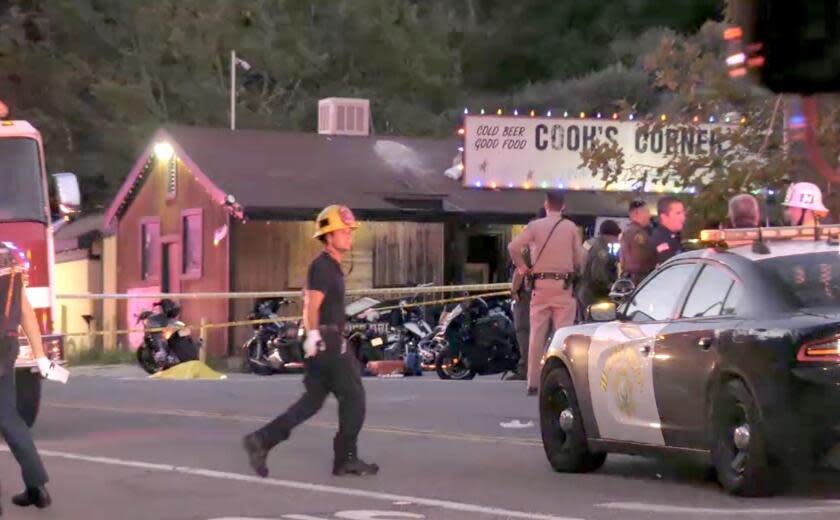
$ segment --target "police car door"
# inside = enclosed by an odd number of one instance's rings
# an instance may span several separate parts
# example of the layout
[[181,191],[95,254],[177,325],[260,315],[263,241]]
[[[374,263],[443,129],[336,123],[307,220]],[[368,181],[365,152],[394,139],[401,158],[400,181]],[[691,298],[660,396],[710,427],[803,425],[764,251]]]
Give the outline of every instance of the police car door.
[[693,277],[696,266],[692,264],[676,264],[657,272],[645,282],[623,309],[623,319],[600,326],[593,335],[589,350],[588,377],[594,413],[600,439],[659,445],[664,443],[653,385],[653,362],[656,351],[656,344],[663,330],[674,316],[686,285]]
[[719,339],[734,328],[740,320],[736,314],[737,306],[743,294],[743,285],[735,273],[718,264],[711,262],[703,262],[696,280],[692,285],[676,322],[668,327],[664,332],[662,341],[658,342],[653,371],[657,394],[657,403],[666,445],[689,448],[707,448],[706,428],[708,419],[706,413],[706,391],[710,380],[718,365]]

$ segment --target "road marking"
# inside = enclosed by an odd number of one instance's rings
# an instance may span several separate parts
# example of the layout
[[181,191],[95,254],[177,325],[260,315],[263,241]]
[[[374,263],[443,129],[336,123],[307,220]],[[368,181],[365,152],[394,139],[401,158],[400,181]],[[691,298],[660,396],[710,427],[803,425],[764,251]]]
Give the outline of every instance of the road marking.
[[[216,479],[241,482],[306,491],[364,498],[392,503],[396,501],[409,501],[413,504],[453,511],[487,515],[515,519],[540,520],[584,520],[579,518],[565,517],[536,513],[510,510],[473,504],[431,498],[417,497],[305,482],[271,478],[261,478],[256,476],[192,467],[161,464],[99,456],[93,456],[49,450],[38,450],[42,456],[114,466],[135,468],[153,471],[165,472]],[[0,446],[0,451],[10,453],[9,447]]]
[[335,517],[340,519],[351,520],[395,520],[401,518],[420,520],[424,519],[425,515],[405,512],[383,511],[375,511],[363,510],[361,511],[343,511],[335,513]]
[[534,422],[529,420],[526,424],[517,419],[509,422],[500,422],[500,427],[508,429],[522,429],[531,428],[534,426]]
[[656,513],[672,515],[688,514],[732,516],[749,515],[785,515],[827,513],[833,513],[840,512],[840,500],[827,500],[819,502],[825,505],[806,505],[784,508],[780,507],[766,508],[740,508],[736,509],[726,508],[713,508],[674,506],[662,504],[652,504],[636,502],[618,502],[598,504],[597,507],[619,510]]
[[[78,403],[69,403],[47,402],[43,406],[58,408],[116,413],[180,417],[202,418],[255,423],[269,423],[273,418],[268,417],[232,414],[191,410],[171,409],[158,409],[119,407]],[[543,447],[540,439],[530,439],[476,434],[443,432],[437,431],[383,426],[365,425],[365,433],[369,432],[455,441],[463,441],[476,443],[505,444],[534,447]],[[308,421],[303,425],[332,429],[337,429],[337,423],[325,421]]]
[[[388,511],[354,510],[356,511],[342,511],[336,512],[332,518],[348,520],[397,520],[403,518],[421,520],[427,518],[422,514]],[[319,517],[303,514],[285,514],[281,518],[287,520],[330,520],[323,517]],[[274,519],[244,517],[225,517],[221,518],[215,518],[209,520],[272,520]]]

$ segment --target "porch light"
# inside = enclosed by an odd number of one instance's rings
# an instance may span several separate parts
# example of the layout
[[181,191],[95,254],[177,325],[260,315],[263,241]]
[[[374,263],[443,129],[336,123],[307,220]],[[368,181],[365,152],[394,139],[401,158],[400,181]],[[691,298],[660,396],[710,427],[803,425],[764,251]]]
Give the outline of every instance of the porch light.
[[168,162],[174,154],[174,149],[170,143],[163,141],[154,144],[154,154],[157,159],[164,162]]

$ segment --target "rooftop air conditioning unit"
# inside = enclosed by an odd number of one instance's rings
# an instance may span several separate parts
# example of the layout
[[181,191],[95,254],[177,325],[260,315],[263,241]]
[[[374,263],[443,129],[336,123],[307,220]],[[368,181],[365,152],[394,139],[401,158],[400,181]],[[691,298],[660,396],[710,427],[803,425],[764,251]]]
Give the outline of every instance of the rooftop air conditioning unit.
[[318,133],[325,135],[337,135],[368,136],[370,123],[370,102],[366,99],[344,98],[327,98],[319,101],[319,116]]

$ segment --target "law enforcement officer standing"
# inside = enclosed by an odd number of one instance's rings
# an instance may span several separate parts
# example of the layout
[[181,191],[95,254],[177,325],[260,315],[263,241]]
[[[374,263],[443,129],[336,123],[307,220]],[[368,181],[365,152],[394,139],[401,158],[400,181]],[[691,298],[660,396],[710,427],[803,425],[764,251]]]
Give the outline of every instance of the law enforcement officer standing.
[[27,275],[28,262],[20,249],[8,242],[1,242],[0,247],[0,311],[0,364],[0,428],[8,446],[21,468],[26,491],[12,498],[14,504],[23,507],[33,505],[41,509],[51,505],[51,498],[45,487],[48,476],[35,446],[29,429],[17,411],[14,363],[19,353],[18,328],[22,328],[32,350],[39,371],[43,377],[49,373],[51,363],[45,355],[37,317],[29,302],[24,289],[23,278]]
[[[582,246],[576,225],[571,221],[563,218],[562,212],[565,206],[563,194],[559,191],[548,191],[545,203],[547,217],[530,222],[523,232],[510,242],[508,250],[520,274],[530,276],[533,281],[530,310],[530,330],[527,377],[527,395],[536,395],[540,374],[540,362],[552,325],[554,329],[573,325],[577,306],[573,291],[573,281],[580,268],[582,259]],[[529,268],[522,255],[522,249],[527,246],[532,252],[533,266]]]
[[[509,380],[526,380],[528,361],[530,330],[530,305],[532,288],[529,280],[518,270],[514,263],[511,279],[511,291],[513,302],[513,316],[520,356],[516,372],[505,379]],[[532,266],[531,253],[530,248],[526,246],[522,251],[523,258],[526,266]],[[540,207],[536,218],[544,218],[546,214],[544,207]]]
[[586,241],[583,246],[585,254],[580,288],[578,292],[578,297],[584,309],[600,300],[607,300],[610,292],[610,288],[617,278],[617,256],[613,253],[614,247],[618,245],[621,230],[618,224],[613,220],[604,220],[599,227],[599,235]]
[[656,264],[655,252],[652,247],[648,230],[651,218],[650,212],[645,202],[641,200],[633,200],[629,206],[629,216],[631,221],[627,226],[621,236],[620,256],[621,276],[629,279],[637,286],[641,280],[655,268]]
[[358,225],[351,211],[345,206],[333,205],[324,209],[317,218],[315,236],[324,244],[324,251],[310,264],[304,294],[303,318],[307,335],[304,343],[305,363],[304,385],[305,393],[283,414],[264,427],[246,436],[242,441],[251,465],[257,474],[263,477],[268,475],[266,460],[268,453],[276,444],[287,439],[293,429],[319,411],[329,393],[333,393],[339,402],[339,429],[334,438],[334,457],[333,474],[337,476],[377,474],[379,467],[375,464],[368,464],[357,457],[357,439],[363,425],[365,414],[365,394],[360,375],[361,368],[354,353],[348,351],[342,335],[345,323],[345,292],[344,277],[340,263],[343,256],[352,248],[352,232]]
[[656,265],[661,264],[676,255],[682,252],[681,234],[686,218],[684,204],[677,198],[670,196],[665,196],[658,200],[657,209],[660,223],[651,235],[651,245],[656,255]]

